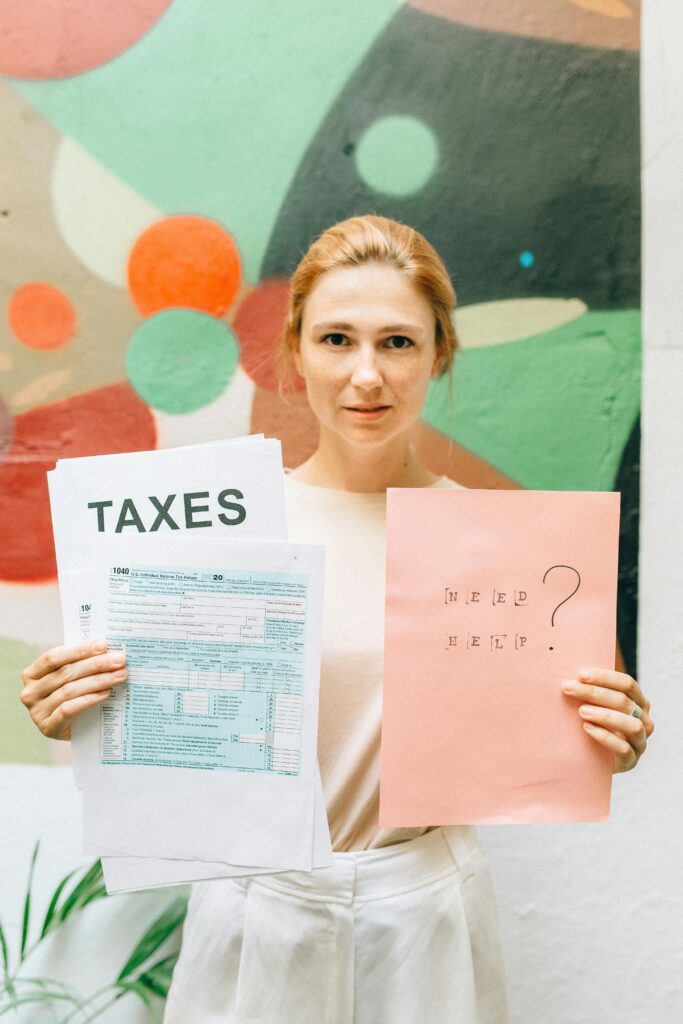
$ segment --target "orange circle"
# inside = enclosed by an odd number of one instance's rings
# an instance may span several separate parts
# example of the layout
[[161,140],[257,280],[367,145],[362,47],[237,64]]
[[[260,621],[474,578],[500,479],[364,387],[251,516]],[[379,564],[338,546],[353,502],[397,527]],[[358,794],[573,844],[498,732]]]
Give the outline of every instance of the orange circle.
[[143,232],[132,247],[128,263],[128,284],[133,301],[142,315],[147,317],[168,308],[181,307],[193,309],[218,317],[224,314],[234,299],[241,283],[241,264],[237,247],[228,232],[214,221],[196,215],[177,215],[158,221]]
[[59,289],[45,282],[31,282],[17,288],[11,297],[7,314],[10,328],[19,341],[32,348],[47,350],[58,348],[65,344],[73,337],[76,327],[76,315],[73,305],[65,294]]

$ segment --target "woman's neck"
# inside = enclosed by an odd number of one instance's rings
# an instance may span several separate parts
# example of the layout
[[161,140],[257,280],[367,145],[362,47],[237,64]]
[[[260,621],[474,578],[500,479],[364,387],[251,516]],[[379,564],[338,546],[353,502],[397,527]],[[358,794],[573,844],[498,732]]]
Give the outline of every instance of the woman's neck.
[[348,451],[328,442],[322,433],[319,446],[310,458],[290,473],[292,477],[302,482],[324,487],[354,492],[371,493],[384,491],[388,487],[422,487],[432,485],[439,478],[419,461],[412,447],[407,441],[400,446],[396,445],[392,450],[378,450],[354,448]]

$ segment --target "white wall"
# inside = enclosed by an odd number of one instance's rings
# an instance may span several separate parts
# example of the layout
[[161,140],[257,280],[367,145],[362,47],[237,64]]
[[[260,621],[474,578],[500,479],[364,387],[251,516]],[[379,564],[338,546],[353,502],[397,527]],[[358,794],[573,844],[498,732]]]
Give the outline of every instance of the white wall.
[[[683,745],[681,741],[683,677],[683,413],[680,406],[683,389],[683,4],[678,0],[645,0],[643,66],[644,309],[645,313],[641,530],[641,593],[638,678],[651,703],[657,730],[638,770],[614,778],[611,822],[604,825],[481,828],[498,894],[514,1024],[670,1024],[683,1018]],[[78,857],[79,805],[68,768],[0,766],[0,911],[12,942],[17,942],[26,869],[35,836],[42,836],[43,851],[36,876],[40,908],[62,874],[84,859]],[[119,897],[90,908],[53,954],[63,980],[77,979],[87,993],[118,969],[142,931],[172,894],[164,891]],[[132,1024],[146,1019],[146,1015],[124,1002],[102,1020]],[[38,1021],[48,1018],[27,1014],[13,1020]]]
[[[20,941],[24,894],[29,866],[35,840],[41,839],[33,886],[35,926],[39,932],[52,893],[61,879],[75,867],[91,865],[93,859],[80,856],[80,796],[74,785],[72,768],[0,764],[0,913],[13,957]],[[97,901],[75,916],[45,941],[44,953],[39,949],[27,964],[26,976],[55,978],[72,986],[85,997],[114,980],[145,931],[166,904],[187,889],[169,888],[132,895],[124,894]],[[109,1024],[142,1024],[151,1019],[137,997],[127,996],[98,1019]],[[7,1024],[41,1024],[61,1019],[65,1010],[54,1016],[36,1007],[23,1007],[19,1014],[6,1016]],[[178,941],[169,944],[160,955],[166,955],[180,946]]]
[[639,682],[651,701],[655,728],[648,751],[636,771],[614,777],[611,821],[605,825],[481,828],[498,890],[514,1023],[551,1022],[558,1024],[672,1024],[683,1019],[683,497],[683,5],[679,0],[644,0],[642,84],[644,243],[644,361],[640,555]]

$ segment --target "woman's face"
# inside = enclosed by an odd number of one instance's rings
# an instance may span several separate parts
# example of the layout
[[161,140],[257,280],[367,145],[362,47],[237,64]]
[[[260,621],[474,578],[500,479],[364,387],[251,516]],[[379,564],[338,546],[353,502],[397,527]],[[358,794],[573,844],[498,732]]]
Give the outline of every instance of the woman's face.
[[407,431],[419,416],[425,400],[430,379],[436,372],[438,364],[435,336],[435,317],[427,300],[405,274],[393,267],[376,262],[359,266],[335,269],[322,274],[305,302],[299,349],[295,356],[296,368],[305,378],[309,403],[322,425],[354,445],[381,445]]

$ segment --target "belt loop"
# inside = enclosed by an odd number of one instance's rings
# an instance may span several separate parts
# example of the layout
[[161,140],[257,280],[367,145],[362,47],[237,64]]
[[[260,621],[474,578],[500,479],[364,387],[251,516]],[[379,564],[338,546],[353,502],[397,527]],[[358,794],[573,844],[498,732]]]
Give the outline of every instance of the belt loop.
[[442,834],[450,849],[460,873],[463,882],[470,878],[475,872],[473,859],[478,847],[476,833],[472,825],[464,826],[442,826]]

